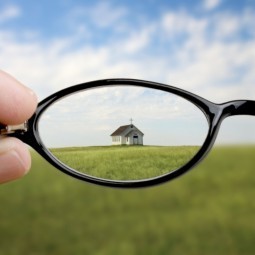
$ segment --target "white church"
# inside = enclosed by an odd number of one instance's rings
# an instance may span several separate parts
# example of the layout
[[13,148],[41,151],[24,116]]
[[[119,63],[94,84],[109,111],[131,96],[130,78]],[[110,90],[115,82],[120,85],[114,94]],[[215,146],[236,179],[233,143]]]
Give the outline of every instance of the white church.
[[143,145],[143,138],[144,134],[134,125],[133,125],[131,120],[131,124],[127,125],[121,126],[117,129],[111,134],[112,140],[112,145]]

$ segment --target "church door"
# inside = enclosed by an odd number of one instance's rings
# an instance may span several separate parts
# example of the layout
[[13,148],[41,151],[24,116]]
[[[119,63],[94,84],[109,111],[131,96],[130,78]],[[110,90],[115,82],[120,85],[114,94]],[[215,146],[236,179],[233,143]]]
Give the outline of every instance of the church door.
[[133,144],[136,145],[138,144],[138,135],[134,135],[133,138]]

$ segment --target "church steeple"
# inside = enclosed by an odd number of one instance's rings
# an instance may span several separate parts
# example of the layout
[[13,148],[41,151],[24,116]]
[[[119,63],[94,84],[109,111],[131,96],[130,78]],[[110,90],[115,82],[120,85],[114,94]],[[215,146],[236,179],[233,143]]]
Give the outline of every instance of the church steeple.
[[130,118],[131,126],[132,129],[133,127],[133,120],[134,119]]

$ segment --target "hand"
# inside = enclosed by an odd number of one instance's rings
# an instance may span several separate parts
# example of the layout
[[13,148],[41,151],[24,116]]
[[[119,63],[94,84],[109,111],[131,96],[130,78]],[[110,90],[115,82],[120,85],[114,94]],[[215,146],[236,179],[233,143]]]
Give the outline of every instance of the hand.
[[[31,90],[27,88],[8,74],[0,70],[0,124],[11,125],[20,124],[22,123],[31,117],[36,108],[37,103],[37,99],[35,94]],[[27,145],[15,138],[7,137],[5,138],[0,138],[0,183],[7,182],[21,177],[27,173],[30,168],[31,164],[31,159]]]

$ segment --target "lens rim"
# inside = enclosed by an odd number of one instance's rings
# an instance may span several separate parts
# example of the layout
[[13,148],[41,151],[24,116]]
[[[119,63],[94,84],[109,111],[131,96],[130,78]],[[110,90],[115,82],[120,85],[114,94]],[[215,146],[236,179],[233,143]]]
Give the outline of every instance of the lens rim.
[[[200,162],[210,150],[216,138],[221,121],[223,108],[221,105],[215,104],[201,97],[189,92],[169,85],[148,81],[133,79],[105,79],[83,83],[66,88],[55,93],[46,98],[39,103],[35,113],[28,121],[28,132],[24,133],[20,139],[21,139],[32,147],[45,159],[59,170],[75,178],[88,182],[105,186],[115,187],[132,188],[151,186],[171,180],[187,172]],[[57,101],[69,95],[83,90],[84,91],[93,88],[112,86],[125,86],[129,85],[134,86],[155,89],[171,93],[187,100],[199,108],[204,114],[208,123],[208,132],[204,142],[199,150],[192,159],[183,166],[164,175],[159,176],[147,179],[137,180],[111,180],[99,178],[81,173],[67,166],[58,160],[44,145],[41,139],[38,128],[40,118],[46,109]]]

